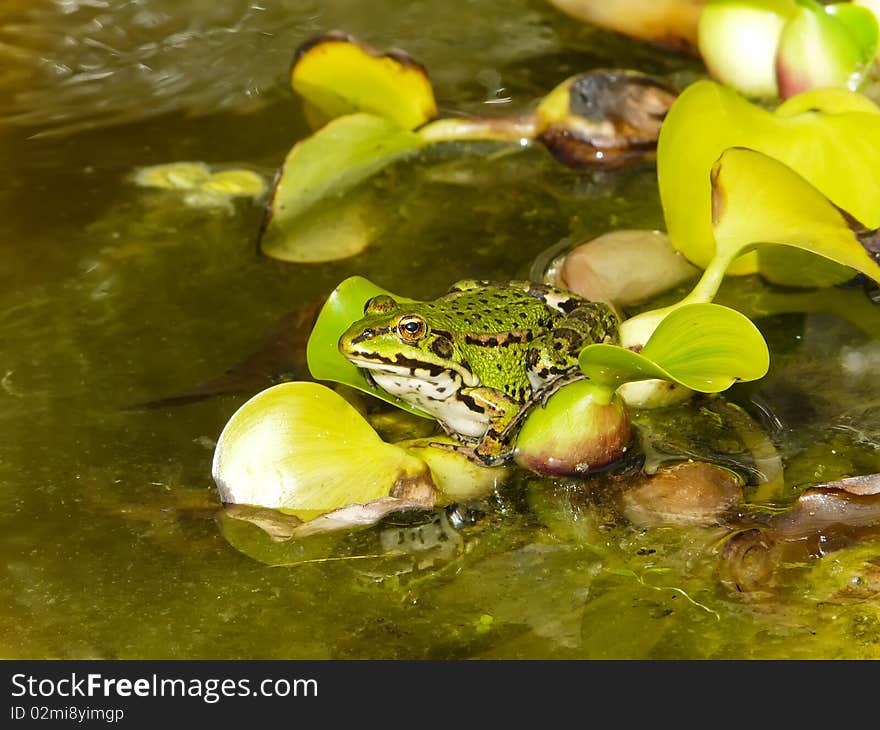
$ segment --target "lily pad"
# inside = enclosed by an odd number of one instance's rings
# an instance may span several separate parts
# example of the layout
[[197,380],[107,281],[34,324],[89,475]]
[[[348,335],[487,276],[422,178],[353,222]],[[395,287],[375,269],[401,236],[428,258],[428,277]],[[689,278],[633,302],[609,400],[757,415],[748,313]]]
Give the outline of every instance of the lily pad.
[[414,301],[393,294],[362,277],[354,276],[345,280],[330,294],[319,315],[307,345],[307,362],[312,376],[319,380],[327,380],[344,384],[374,396],[416,415],[434,418],[374,386],[366,378],[362,370],[346,359],[338,350],[339,338],[351,324],[363,316],[365,303],[371,298],[380,294],[390,295],[398,301]]
[[369,228],[350,217],[339,219],[338,204],[359,184],[393,162],[418,150],[425,143],[417,135],[399,127],[396,123],[374,115],[359,113],[335,119],[314,134],[295,145],[284,161],[268,209],[260,244],[263,253],[273,258],[293,262],[319,262],[344,258],[356,254],[370,242]]
[[428,465],[403,449],[384,442],[354,408],[337,393],[319,384],[304,382],[288,382],[262,391],[239,408],[223,429],[214,454],[213,476],[225,504],[243,504],[289,510],[302,519],[311,519],[335,510],[363,507],[375,501],[386,499],[405,484],[422,483],[432,486]]
[[426,69],[403,51],[396,50],[383,53],[361,43],[346,34],[335,32],[312,39],[298,49],[291,71],[291,85],[310,105],[330,119],[358,112],[366,112],[383,118],[402,129],[410,130],[434,118],[437,112],[433,91]]
[[[662,128],[658,144],[658,181],[668,232],[675,247],[694,263],[706,268],[716,252],[712,226],[712,182],[709,172],[725,149],[740,146],[756,150],[789,166],[831,201],[869,229],[880,227],[880,186],[876,172],[880,167],[880,109],[855,92],[840,90],[824,95],[819,111],[813,111],[819,92],[809,92],[809,108],[796,96],[775,114],[750,103],[731,89],[710,81],[699,81],[686,89],[672,107]],[[758,255],[751,254],[734,263],[729,273],[755,273],[758,269]],[[804,283],[796,279],[781,281],[782,272],[775,271],[777,283],[796,285]]]
[[692,390],[708,393],[722,392],[736,382],[755,380],[765,376],[769,366],[769,355],[765,341],[756,327],[748,318],[732,309],[714,304],[699,303],[682,305],[663,319],[640,353],[617,346],[605,344],[588,345],[579,356],[581,369],[591,380],[615,389],[628,381],[660,379],[678,383]]

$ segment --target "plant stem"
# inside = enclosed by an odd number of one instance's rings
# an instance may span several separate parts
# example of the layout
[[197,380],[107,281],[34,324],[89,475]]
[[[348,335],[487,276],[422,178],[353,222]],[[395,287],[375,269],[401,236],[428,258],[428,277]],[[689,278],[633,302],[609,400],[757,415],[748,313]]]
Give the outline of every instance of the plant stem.
[[722,282],[728,268],[734,259],[742,252],[738,249],[725,255],[717,252],[690,293],[678,303],[667,308],[670,311],[685,304],[694,303],[707,303],[713,300]]
[[516,142],[525,145],[538,135],[538,121],[536,115],[521,115],[508,117],[490,118],[470,118],[466,119],[452,118],[440,119],[430,123],[418,130],[417,134],[427,142],[434,142],[468,140],[478,140]]

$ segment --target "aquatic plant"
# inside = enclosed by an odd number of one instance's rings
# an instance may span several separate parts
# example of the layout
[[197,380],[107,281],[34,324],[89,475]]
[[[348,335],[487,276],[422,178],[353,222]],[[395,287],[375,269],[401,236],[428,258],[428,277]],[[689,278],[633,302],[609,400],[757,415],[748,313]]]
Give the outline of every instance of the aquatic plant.
[[[671,107],[659,135],[657,178],[672,245],[705,270],[691,293],[678,303],[624,320],[620,345],[594,344],[583,348],[578,361],[587,380],[565,386],[524,418],[515,453],[517,464],[542,474],[582,474],[620,458],[631,441],[628,406],[660,406],[689,392],[720,393],[736,383],[762,378],[770,365],[766,343],[748,316],[711,302],[726,274],[759,272],[771,281],[808,287],[840,283],[859,271],[880,282],[880,269],[864,245],[880,222],[880,188],[872,173],[880,161],[880,109],[858,93],[840,89],[813,90],[793,97],[770,113],[715,82],[701,81],[688,88]],[[304,244],[311,240],[309,217],[328,213],[317,203],[340,198],[382,167],[437,141],[472,139],[539,139],[559,157],[578,158],[559,146],[561,140],[592,145],[588,134],[572,133],[582,122],[575,97],[586,89],[583,75],[564,82],[539,104],[534,114],[502,120],[432,120],[437,108],[424,69],[401,53],[379,54],[337,34],[302,47],[293,68],[292,81],[314,119],[334,118],[293,149],[279,175],[263,239],[263,251],[287,260],[310,260]],[[377,387],[337,350],[340,335],[363,314],[365,302],[381,293],[408,302],[361,277],[349,277],[332,292],[319,315],[306,349],[309,368],[314,379],[337,382],[381,399],[416,416],[430,416]],[[412,505],[393,493],[401,479],[421,483],[434,500],[443,487],[433,481],[448,470],[428,468],[435,444],[421,442],[419,454],[384,443],[353,408],[344,419],[370,459],[372,478],[344,497],[320,498],[330,525],[347,524],[333,517],[346,500],[375,516],[367,506],[398,498],[396,509]],[[310,401],[290,389],[269,405],[279,433],[292,434],[292,420],[315,424],[314,434],[298,431],[290,454],[314,452],[336,480],[352,484],[351,464],[334,457],[333,444],[350,436],[323,419],[339,396],[316,384]],[[252,500],[236,487],[264,468],[281,484],[293,468],[279,440],[271,458],[251,448],[248,434],[260,432],[260,396],[230,420],[215,459],[215,477],[236,502]],[[326,473],[319,478],[297,484],[295,491],[319,495]],[[349,238],[338,236],[334,256],[354,253]],[[290,493],[272,506],[305,509]],[[591,91],[608,92],[600,83]]]
[[704,272],[691,293],[675,305],[639,315],[624,322],[620,336],[625,347],[642,346],[660,322],[678,307],[713,299],[726,273],[759,273],[771,282],[802,287],[827,286],[848,280],[858,271],[880,282],[880,268],[865,247],[872,231],[880,225],[880,187],[874,174],[880,162],[880,108],[859,93],[836,89],[812,90],[792,98],[769,113],[715,82],[699,81],[683,92],[669,113],[658,142],[658,183],[670,240],[690,260],[704,267]]
[[597,71],[574,76],[557,85],[530,113],[496,118],[437,118],[436,102],[426,69],[402,51],[379,52],[342,33],[332,33],[310,40],[297,51],[291,72],[291,86],[303,101],[305,113],[317,130],[293,147],[280,169],[264,223],[259,247],[266,256],[292,262],[319,262],[352,256],[364,248],[377,234],[377,227],[354,192],[358,185],[392,163],[415,154],[431,145],[480,141],[507,143],[520,148],[536,142],[545,146],[556,158],[571,166],[609,168],[652,157],[661,122],[675,96],[674,90],[660,81],[633,71]]

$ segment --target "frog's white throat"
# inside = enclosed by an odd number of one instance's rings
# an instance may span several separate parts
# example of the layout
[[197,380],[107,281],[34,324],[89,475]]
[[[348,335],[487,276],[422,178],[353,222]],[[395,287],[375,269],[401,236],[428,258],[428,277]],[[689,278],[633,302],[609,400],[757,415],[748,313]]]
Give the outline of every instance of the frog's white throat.
[[[479,379],[468,371],[445,369],[433,375],[428,369],[393,366],[383,363],[354,363],[369,371],[370,377],[377,386],[437,418],[453,431],[467,438],[478,439],[486,433],[489,425],[489,417],[486,413],[473,410],[462,400],[455,396],[463,386],[472,387],[479,385]],[[464,381],[463,373],[470,377]]]

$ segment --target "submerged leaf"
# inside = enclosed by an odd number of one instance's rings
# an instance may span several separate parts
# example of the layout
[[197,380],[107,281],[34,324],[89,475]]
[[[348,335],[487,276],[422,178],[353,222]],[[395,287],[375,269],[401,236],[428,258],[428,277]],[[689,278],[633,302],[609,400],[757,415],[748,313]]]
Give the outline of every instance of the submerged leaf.
[[[295,145],[284,162],[269,207],[260,245],[263,253],[273,258],[295,262],[319,262],[348,257],[360,251],[370,240],[369,235],[363,235],[363,226],[348,218],[342,228],[332,229],[338,222],[338,211],[332,207],[356,186],[392,162],[418,150],[424,143],[418,136],[381,117],[360,113],[336,119],[311,136]],[[330,217],[320,218],[323,212],[328,212]],[[316,226],[321,235],[315,235]]]
[[716,525],[724,513],[740,501],[742,497],[741,480],[735,473],[718,465],[696,461],[686,461],[659,468],[655,474],[640,475],[627,487],[621,496],[621,506],[626,517],[640,528],[661,525]]
[[365,303],[374,296],[381,294],[391,295],[398,301],[412,301],[392,294],[362,277],[354,276],[345,280],[330,294],[319,315],[307,345],[307,362],[312,376],[319,380],[328,380],[344,384],[374,396],[416,415],[431,417],[368,382],[362,370],[346,359],[338,350],[338,340],[348,327],[363,316]]
[[204,162],[177,162],[162,164],[141,168],[136,171],[133,177],[134,182],[139,186],[167,189],[189,189],[197,187],[209,179],[211,175],[210,169]]
[[312,106],[329,118],[333,118],[357,112],[366,112],[386,119],[401,129],[412,129],[434,118],[437,112],[432,88],[426,69],[400,50],[382,53],[359,43],[353,37],[340,33],[332,33],[312,39],[299,48],[291,70],[291,86]]
[[250,170],[242,169],[227,169],[212,173],[210,167],[202,162],[175,162],[140,168],[132,175],[133,182],[139,186],[169,190],[185,191],[184,199],[189,204],[197,206],[228,205],[228,198],[239,197],[248,197],[257,198],[265,192],[266,184],[260,175]]
[[723,391],[736,382],[754,380],[764,376],[769,366],[769,353],[762,335],[748,318],[732,309],[714,304],[699,303],[682,305],[664,318],[640,353],[617,346],[605,344],[588,345],[580,354],[581,369],[593,380],[614,388],[630,381],[657,379],[672,381],[701,392],[712,393]]
[[262,177],[250,170],[225,170],[212,174],[202,185],[203,189],[229,196],[243,196],[258,197],[266,191],[266,185]]
[[358,412],[340,396],[324,386],[306,382],[291,382],[277,385],[256,395],[239,408],[223,429],[214,454],[213,475],[223,502],[287,509],[305,518],[386,498],[403,484],[421,481],[430,484],[430,475],[424,462],[400,448],[383,442]]
[[[732,90],[714,82],[699,81],[686,89],[672,107],[662,128],[658,144],[658,181],[668,232],[673,243],[688,259],[703,267],[707,266],[715,253],[712,225],[712,186],[709,172],[725,149],[740,146],[756,150],[788,165],[836,205],[869,229],[880,227],[880,186],[877,175],[880,163],[880,110],[854,91],[809,92],[810,107],[795,96],[774,114],[748,102]],[[729,273],[754,273],[757,269],[757,256],[749,255],[734,264]],[[802,284],[797,280],[783,281],[779,283]]]

